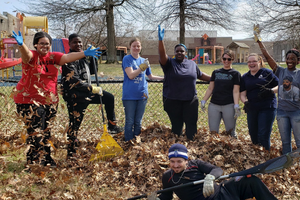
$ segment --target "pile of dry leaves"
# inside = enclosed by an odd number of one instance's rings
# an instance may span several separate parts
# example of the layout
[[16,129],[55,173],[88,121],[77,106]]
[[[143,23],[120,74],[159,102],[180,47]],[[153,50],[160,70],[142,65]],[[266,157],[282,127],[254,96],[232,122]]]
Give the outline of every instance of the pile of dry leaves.
[[[76,160],[66,160],[66,145],[65,141],[54,137],[52,141],[54,145],[54,159],[57,161],[58,167],[53,169],[48,167],[32,166],[32,173],[27,173],[20,170],[15,170],[13,176],[2,177],[0,185],[5,185],[5,187],[0,187],[0,198],[5,199],[39,199],[43,198],[52,199],[115,199],[120,200],[162,189],[161,186],[161,177],[164,171],[168,169],[168,162],[167,153],[170,146],[175,143],[181,143],[187,146],[189,150],[190,159],[201,159],[221,167],[224,171],[224,175],[250,168],[280,155],[281,146],[281,142],[276,139],[272,139],[272,148],[270,152],[265,151],[259,146],[252,145],[248,136],[240,136],[238,140],[231,137],[226,134],[210,134],[208,130],[204,129],[199,129],[194,141],[188,141],[185,136],[177,137],[170,132],[170,128],[154,123],[153,125],[145,128],[140,136],[136,140],[128,142],[123,141],[124,134],[113,135],[114,138],[126,152],[122,155],[105,161],[93,162],[89,161],[91,154],[95,153],[95,147],[98,141],[92,139],[86,140],[82,140],[81,145],[79,150],[80,158]],[[299,164],[297,163],[288,169],[283,170],[270,174],[258,175],[269,188],[274,193],[278,199],[300,199],[300,179],[297,171],[299,171]],[[8,162],[6,156],[0,156],[1,173],[8,173],[10,165],[13,161]],[[8,141],[8,138],[2,138],[2,142],[10,143],[10,148],[17,146],[16,142]],[[23,165],[25,161],[24,158],[13,162]],[[14,137],[13,141],[19,140]]]

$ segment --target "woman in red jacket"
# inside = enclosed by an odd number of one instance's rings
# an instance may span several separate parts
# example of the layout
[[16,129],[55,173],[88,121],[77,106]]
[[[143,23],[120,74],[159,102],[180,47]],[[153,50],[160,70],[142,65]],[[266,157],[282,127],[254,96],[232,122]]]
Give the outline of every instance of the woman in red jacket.
[[77,60],[86,56],[95,56],[100,53],[95,49],[91,50],[90,48],[83,52],[78,52],[69,54],[65,54],[58,52],[50,52],[50,50],[52,39],[50,35],[44,32],[39,32],[34,35],[33,43],[35,50],[29,50],[27,46],[23,43],[23,39],[20,30],[18,36],[13,30],[13,38],[15,38],[19,46],[22,60],[22,76],[16,87],[14,94],[14,100],[19,114],[25,123],[28,135],[27,143],[30,147],[27,153],[27,164],[36,164],[56,166],[56,164],[50,155],[51,153],[49,140],[50,138],[50,125],[56,114],[58,102],[57,84],[58,68],[60,65]]

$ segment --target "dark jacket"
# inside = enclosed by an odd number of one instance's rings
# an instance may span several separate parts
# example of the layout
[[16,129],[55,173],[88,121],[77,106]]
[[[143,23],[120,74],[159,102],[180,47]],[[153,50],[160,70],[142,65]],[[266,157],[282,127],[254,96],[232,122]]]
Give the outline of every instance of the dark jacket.
[[[175,186],[188,183],[199,180],[203,180],[207,174],[213,175],[217,178],[223,174],[223,170],[220,168],[209,163],[199,160],[189,160],[187,167],[183,172],[175,174],[171,169],[167,171],[163,174],[162,181],[164,189]],[[214,184],[215,192],[214,194],[206,198],[203,195],[203,184],[204,183],[192,186],[181,189],[178,189],[174,191],[177,196],[182,200],[212,200],[217,196],[220,189],[220,185]],[[160,200],[169,200],[173,199],[173,191],[163,193],[159,195]]]
[[84,99],[91,97],[92,93],[90,68],[94,68],[93,63],[91,59],[93,59],[93,57],[92,57],[88,60],[87,58],[83,58],[70,63],[68,63],[62,66],[62,76],[61,80],[63,96],[64,100],[68,101],[72,100],[76,102],[81,102],[86,100]]

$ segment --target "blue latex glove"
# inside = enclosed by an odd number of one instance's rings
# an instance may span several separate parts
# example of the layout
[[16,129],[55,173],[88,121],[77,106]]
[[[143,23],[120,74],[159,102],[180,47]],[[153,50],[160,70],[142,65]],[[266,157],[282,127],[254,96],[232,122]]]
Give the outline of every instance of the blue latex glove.
[[15,39],[20,47],[21,46],[23,45],[23,39],[22,35],[20,31],[18,33],[20,34],[18,35],[13,31],[12,30],[13,34],[12,37],[15,38]]
[[161,28],[159,24],[158,27],[158,35],[159,41],[162,41],[164,37],[164,30],[165,32],[164,28],[161,32]]
[[101,53],[101,51],[97,51],[99,48],[100,47],[92,49],[92,46],[89,46],[87,50],[84,51],[84,55],[87,56],[92,56],[97,59],[97,56],[101,56],[102,51]]

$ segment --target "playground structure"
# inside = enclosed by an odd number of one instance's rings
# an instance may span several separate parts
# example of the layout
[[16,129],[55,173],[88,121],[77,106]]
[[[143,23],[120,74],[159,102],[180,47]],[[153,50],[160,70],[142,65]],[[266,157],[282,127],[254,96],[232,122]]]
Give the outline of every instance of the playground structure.
[[211,40],[207,34],[204,34],[202,37],[200,44],[202,46],[195,47],[196,56],[192,59],[198,64],[213,64],[217,63],[217,57],[220,57],[224,52],[224,48],[225,47],[216,45],[216,43],[212,41]]
[[[6,31],[1,31],[0,46],[1,55],[0,62],[0,69],[2,73],[2,79],[4,78],[6,73],[6,78],[9,78],[9,71],[12,67],[13,75],[14,76],[15,74],[14,66],[21,64],[22,60],[21,58],[16,58],[16,54],[18,54],[17,43],[14,38],[10,37],[11,33],[7,33]],[[31,38],[27,42],[26,37],[28,38],[29,34],[29,29],[41,30],[47,32],[48,34],[48,20],[46,16],[38,17],[26,17],[23,15],[19,13],[18,12],[16,16],[19,21],[20,26],[15,27],[15,32],[21,31],[22,34],[24,39],[25,44],[30,44],[31,40]]]
[[[21,63],[23,59],[19,58],[14,58],[14,44],[18,44],[17,43],[14,38],[2,38],[0,41],[0,49],[1,53],[0,64],[0,69],[2,73],[2,78],[4,78],[6,73],[6,78],[9,78],[9,69],[7,68],[13,67]],[[3,35],[5,34],[0,34]]]
[[[195,60],[197,64],[215,64],[217,60],[217,55],[222,55],[224,52],[224,47],[222,46],[203,46],[199,47],[196,47],[196,53],[197,51],[199,56]],[[211,57],[209,56],[210,54],[211,56]]]
[[54,52],[60,52],[65,54],[69,53],[69,40],[67,38],[63,38],[61,39],[53,39],[52,42],[52,46],[51,51]]

